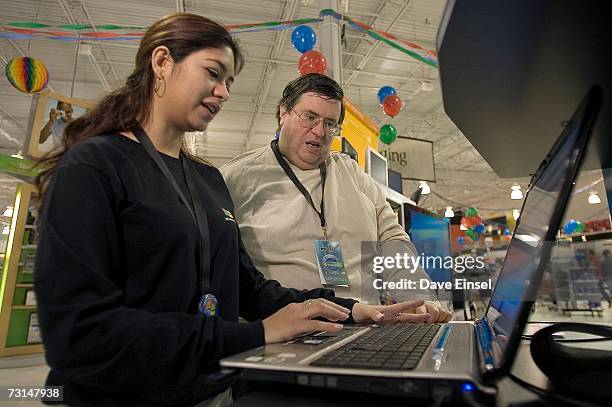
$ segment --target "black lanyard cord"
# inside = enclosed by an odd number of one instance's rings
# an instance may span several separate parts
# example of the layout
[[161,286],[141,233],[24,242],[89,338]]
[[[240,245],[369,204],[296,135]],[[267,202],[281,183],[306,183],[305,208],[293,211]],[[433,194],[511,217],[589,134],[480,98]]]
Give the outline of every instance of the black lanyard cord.
[[326,178],[326,169],[325,162],[319,165],[322,187],[322,194],[320,208],[320,212],[316,207],[310,194],[299,180],[291,168],[282,156],[278,147],[278,140],[276,139],[271,142],[272,150],[279,164],[287,175],[302,194],[320,218],[321,227],[326,235],[327,227],[325,216],[324,197],[324,193]]
[[209,293],[211,286],[210,257],[210,253],[209,230],[207,217],[204,206],[200,204],[198,197],[199,191],[194,184],[193,180],[196,175],[184,156],[181,154],[180,158],[185,175],[186,181],[193,203],[193,209],[164,162],[147,134],[139,123],[135,122],[132,127],[132,131],[142,146],[157,165],[160,170],[173,187],[175,191],[189,212],[192,218],[198,227],[200,238],[199,246],[200,250],[200,271],[199,275],[201,291],[203,295]]

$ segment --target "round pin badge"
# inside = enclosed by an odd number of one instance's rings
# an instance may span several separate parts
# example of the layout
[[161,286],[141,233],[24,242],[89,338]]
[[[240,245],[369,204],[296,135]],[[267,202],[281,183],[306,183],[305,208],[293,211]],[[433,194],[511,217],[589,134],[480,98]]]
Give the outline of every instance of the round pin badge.
[[218,313],[218,301],[216,297],[212,294],[204,294],[201,299],[198,306],[198,311],[203,314],[207,316],[216,316]]

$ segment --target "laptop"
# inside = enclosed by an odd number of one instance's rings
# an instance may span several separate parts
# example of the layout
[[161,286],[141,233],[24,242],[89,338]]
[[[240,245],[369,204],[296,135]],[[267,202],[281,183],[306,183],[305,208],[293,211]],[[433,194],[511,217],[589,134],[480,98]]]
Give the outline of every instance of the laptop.
[[586,145],[601,104],[601,90],[595,87],[587,94],[532,179],[511,241],[492,295],[483,317],[475,321],[464,321],[445,324],[407,324],[360,326],[347,326],[339,333],[314,332],[285,343],[268,345],[225,358],[220,363],[222,367],[243,369],[243,377],[308,386],[401,396],[450,400],[461,400],[494,393],[494,384],[508,373],[517,352],[530,309],[537,297],[539,287],[572,189],[572,185],[582,161]]

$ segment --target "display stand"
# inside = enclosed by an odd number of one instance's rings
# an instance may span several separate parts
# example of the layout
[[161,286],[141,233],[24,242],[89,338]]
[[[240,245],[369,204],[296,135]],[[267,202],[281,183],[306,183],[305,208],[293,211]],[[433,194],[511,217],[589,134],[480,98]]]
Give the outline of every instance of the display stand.
[[40,337],[36,301],[34,293],[34,267],[36,251],[36,231],[35,220],[30,210],[36,197],[35,187],[29,184],[23,183],[17,186],[14,208],[2,272],[2,282],[0,288],[0,356],[9,356],[44,352]]
[[600,306],[594,304],[600,304],[602,296],[598,286],[598,281],[595,275],[595,268],[589,265],[579,265],[573,257],[557,257],[552,259],[551,264],[552,279],[555,287],[555,296],[557,301],[558,309],[565,315],[571,315],[571,312],[588,312],[602,316],[603,310]]

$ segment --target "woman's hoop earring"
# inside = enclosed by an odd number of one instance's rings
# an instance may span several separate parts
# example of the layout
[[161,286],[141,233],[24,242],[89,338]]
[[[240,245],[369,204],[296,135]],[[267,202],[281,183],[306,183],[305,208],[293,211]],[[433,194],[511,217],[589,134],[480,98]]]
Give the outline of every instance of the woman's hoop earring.
[[[163,75],[160,75],[159,80],[155,83],[154,87],[154,91],[159,98],[163,97],[165,93],[166,87],[165,79]],[[163,92],[161,92],[162,84],[163,86]]]

